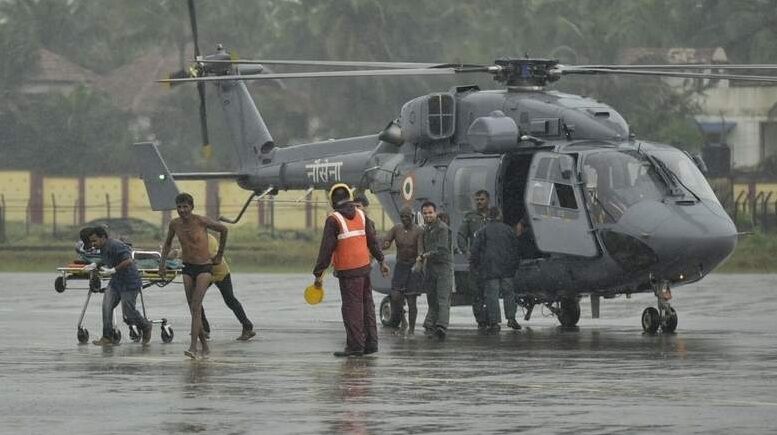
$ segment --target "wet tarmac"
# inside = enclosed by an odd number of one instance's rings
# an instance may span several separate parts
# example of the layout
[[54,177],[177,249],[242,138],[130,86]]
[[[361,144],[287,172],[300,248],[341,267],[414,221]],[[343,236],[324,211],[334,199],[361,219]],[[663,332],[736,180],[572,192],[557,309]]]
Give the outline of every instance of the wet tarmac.
[[[236,292],[259,331],[257,339],[246,343],[235,341],[241,328],[214,288],[207,294],[205,304],[213,328],[210,359],[195,362],[184,357],[189,320],[181,285],[148,289],[144,294],[149,318],[168,317],[176,333],[172,343],[162,344],[158,327],[147,349],[129,341],[124,324],[122,345],[107,349],[76,343],[76,323],[87,291],[71,288],[61,295],[53,291],[54,274],[0,274],[0,433],[212,433],[235,434],[268,433],[680,433],[774,433],[777,428],[777,304],[775,275],[713,275],[698,283],[675,289],[673,304],[680,316],[677,335],[642,335],[639,314],[655,300],[647,294],[602,301],[601,319],[592,320],[586,298],[579,329],[565,330],[540,312],[519,332],[503,330],[498,336],[479,336],[474,330],[468,307],[453,308],[450,336],[443,344],[418,335],[407,339],[381,329],[380,353],[366,358],[336,359],[330,353],[344,346],[344,334],[339,315],[339,295],[330,277],[325,302],[313,308],[303,303],[302,290],[309,281],[308,275],[235,275]],[[100,294],[91,303],[84,323],[94,338],[100,335]]]

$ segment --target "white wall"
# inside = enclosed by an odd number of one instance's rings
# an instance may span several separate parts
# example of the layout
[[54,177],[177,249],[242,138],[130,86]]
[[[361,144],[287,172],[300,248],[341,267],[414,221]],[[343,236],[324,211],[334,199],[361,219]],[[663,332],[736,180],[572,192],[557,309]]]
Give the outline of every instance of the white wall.
[[721,117],[727,122],[735,122],[736,126],[731,130],[725,138],[732,151],[732,167],[737,168],[755,166],[760,162],[761,154],[761,132],[760,123],[768,120],[768,113],[777,103],[777,87],[722,87],[708,90],[697,100],[704,114],[695,117],[699,122],[721,122]]

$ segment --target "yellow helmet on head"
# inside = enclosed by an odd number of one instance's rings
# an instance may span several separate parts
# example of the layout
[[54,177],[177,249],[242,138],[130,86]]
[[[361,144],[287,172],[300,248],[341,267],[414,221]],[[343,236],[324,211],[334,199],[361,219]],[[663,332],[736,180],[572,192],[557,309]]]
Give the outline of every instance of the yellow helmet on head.
[[337,183],[330,188],[328,196],[331,205],[335,208],[347,202],[353,202],[353,193],[349,186],[343,183]]

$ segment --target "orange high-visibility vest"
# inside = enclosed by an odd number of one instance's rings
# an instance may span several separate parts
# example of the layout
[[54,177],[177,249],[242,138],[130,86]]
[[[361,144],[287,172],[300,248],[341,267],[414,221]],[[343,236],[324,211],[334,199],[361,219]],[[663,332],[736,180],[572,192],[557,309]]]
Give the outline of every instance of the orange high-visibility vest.
[[370,253],[367,245],[366,228],[366,218],[362,210],[356,209],[356,216],[352,219],[348,220],[340,212],[334,212],[331,214],[338,222],[340,226],[340,232],[337,237],[338,238],[332,261],[335,270],[340,271],[355,269],[370,265]]

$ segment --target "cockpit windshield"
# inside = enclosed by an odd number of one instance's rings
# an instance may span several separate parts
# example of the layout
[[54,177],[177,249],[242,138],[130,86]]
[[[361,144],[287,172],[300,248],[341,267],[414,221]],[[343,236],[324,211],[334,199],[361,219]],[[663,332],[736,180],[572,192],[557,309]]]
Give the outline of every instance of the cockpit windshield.
[[586,196],[593,220],[595,224],[610,223],[616,223],[629,207],[641,201],[649,199],[660,200],[667,194],[667,185],[656,172],[655,167],[649,162],[645,156],[636,151],[612,150],[588,155],[583,162],[583,168],[586,184]]
[[651,150],[650,154],[662,161],[666,167],[670,171],[672,176],[677,177],[680,185],[702,199],[714,201],[718,204],[718,199],[706,179],[697,166],[686,154],[681,151],[672,149],[667,149],[663,150]]

